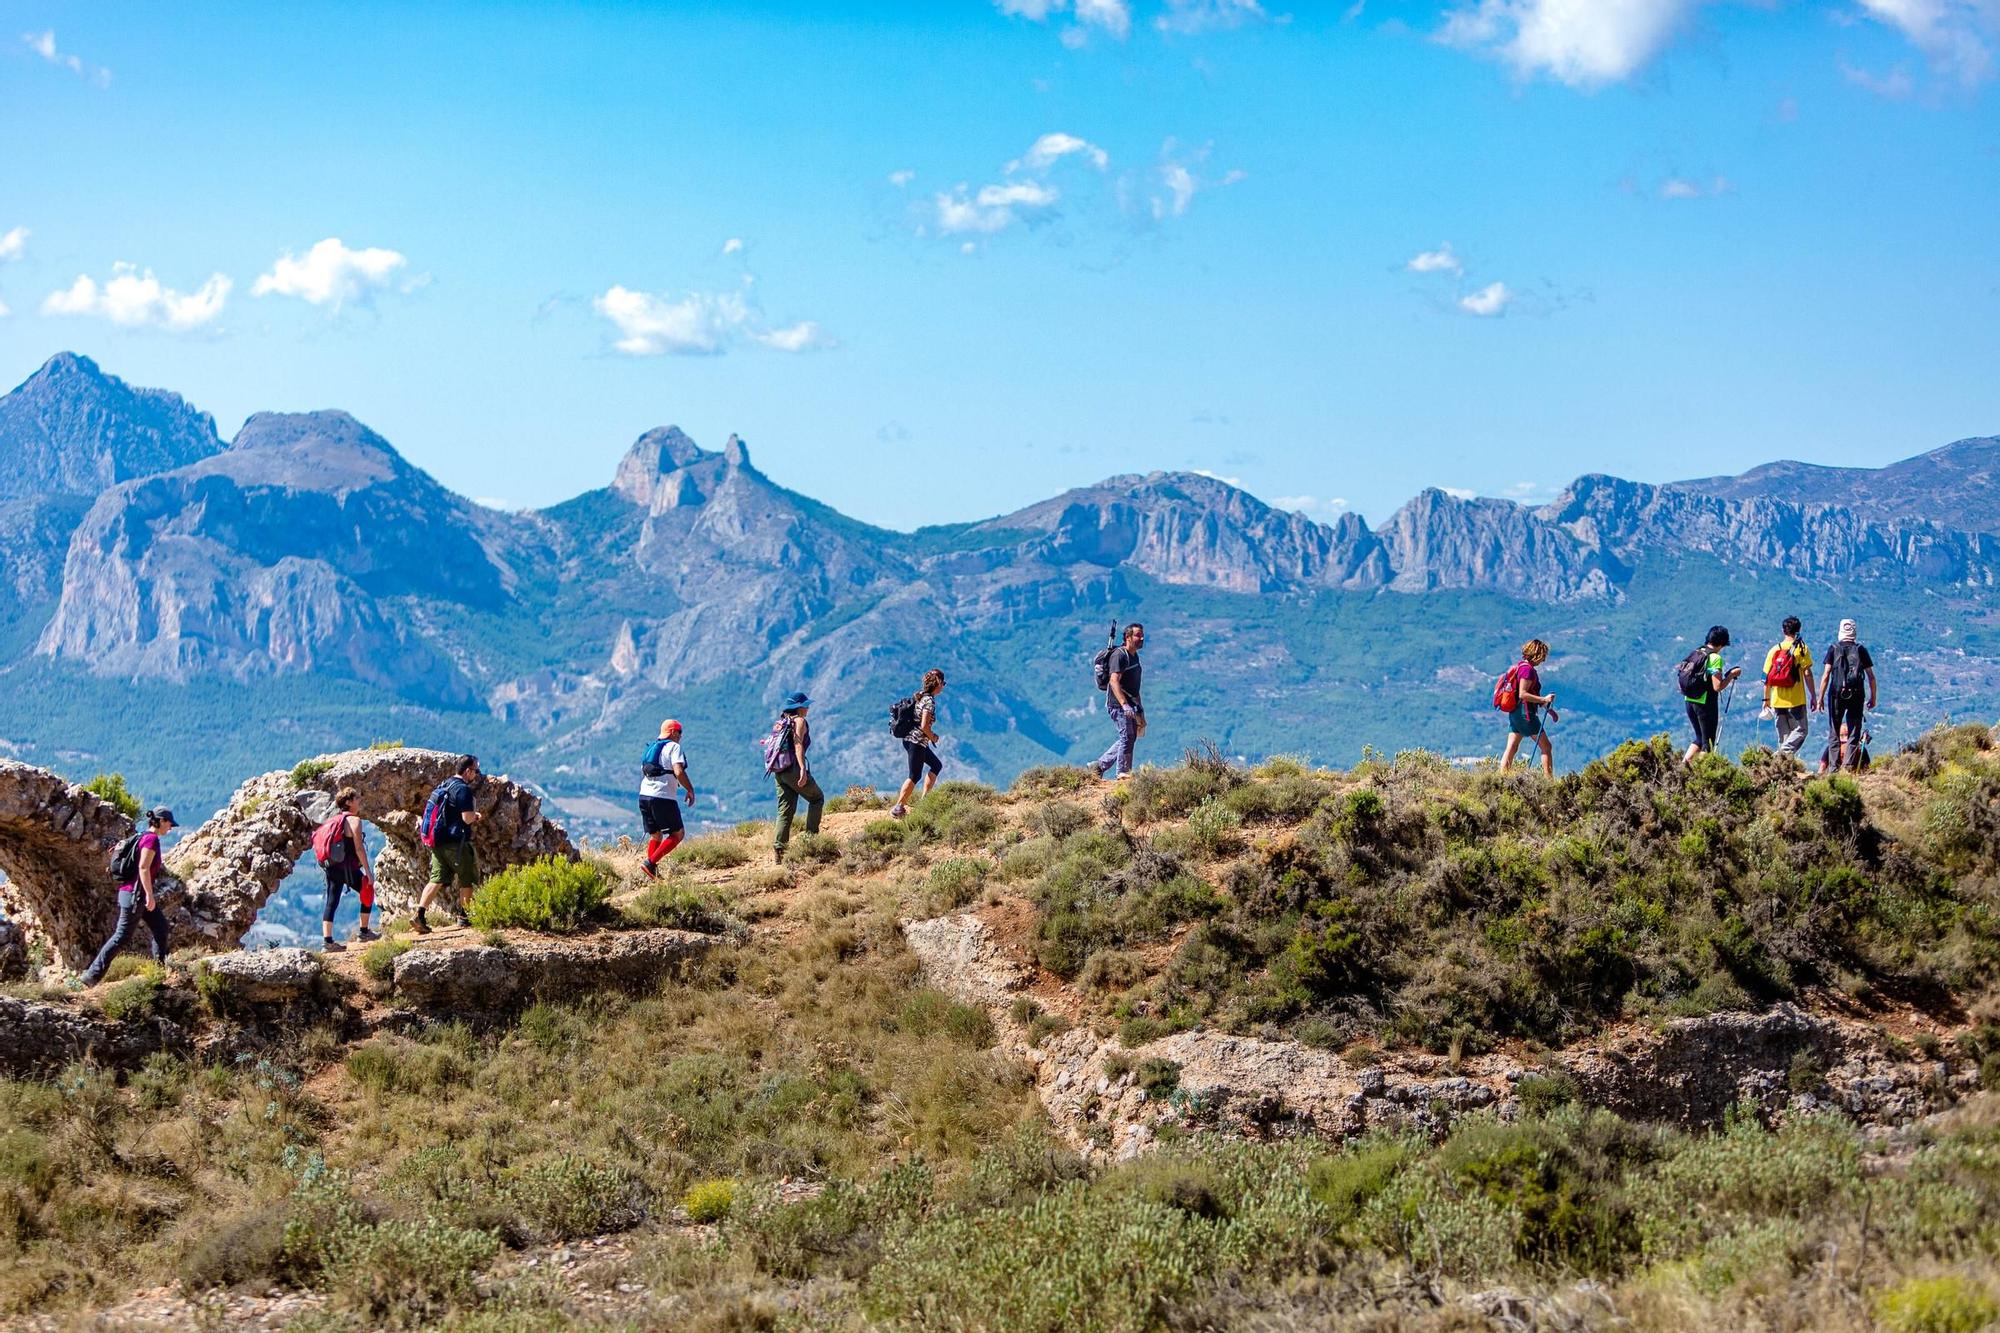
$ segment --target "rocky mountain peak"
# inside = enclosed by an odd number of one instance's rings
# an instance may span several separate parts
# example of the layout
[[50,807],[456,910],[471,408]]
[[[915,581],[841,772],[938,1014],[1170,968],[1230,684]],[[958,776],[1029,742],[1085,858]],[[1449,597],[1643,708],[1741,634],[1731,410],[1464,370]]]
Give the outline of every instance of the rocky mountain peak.
[[620,461],[611,489],[616,495],[653,513],[701,503],[711,498],[731,472],[752,471],[747,446],[733,433],[719,454],[701,448],[676,425],[648,431],[635,442]]
[[133,387],[100,369],[90,358],[66,351],[54,356],[0,402],[0,500],[94,495],[119,482],[183,466],[219,452],[223,448],[212,418],[169,391]]

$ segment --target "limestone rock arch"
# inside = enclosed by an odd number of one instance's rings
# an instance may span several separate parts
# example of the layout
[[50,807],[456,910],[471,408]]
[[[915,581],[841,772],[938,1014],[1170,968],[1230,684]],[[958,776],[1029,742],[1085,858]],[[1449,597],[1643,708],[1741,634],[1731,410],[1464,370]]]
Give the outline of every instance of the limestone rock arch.
[[[177,942],[197,942],[210,949],[235,948],[265,902],[309,850],[312,830],[332,813],[332,795],[342,787],[355,787],[361,816],[382,831],[388,846],[370,848],[375,860],[378,911],[395,914],[411,910],[424,881],[429,852],[418,841],[418,826],[428,793],[454,770],[456,753],[402,747],[351,751],[321,756],[296,770],[278,770],[244,782],[225,807],[168,853],[168,869],[185,887],[186,915],[174,914]],[[576,855],[564,828],[544,817],[537,794],[506,776],[489,774],[476,796],[483,820],[473,827],[473,842],[483,873],[550,855]],[[194,939],[178,939],[184,926]]]
[[132,821],[110,803],[46,769],[0,759],[0,869],[7,877],[0,889],[0,907],[30,937],[46,941],[62,966],[80,970],[116,922],[116,894],[108,873],[109,858],[116,844],[132,832]]

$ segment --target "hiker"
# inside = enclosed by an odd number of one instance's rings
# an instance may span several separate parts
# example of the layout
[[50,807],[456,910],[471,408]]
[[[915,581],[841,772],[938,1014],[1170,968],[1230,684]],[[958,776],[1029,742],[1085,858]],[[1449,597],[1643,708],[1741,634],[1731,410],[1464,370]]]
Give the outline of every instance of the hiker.
[[1781,623],[1781,640],[1768,651],[1763,668],[1763,714],[1774,720],[1778,739],[1777,753],[1782,756],[1797,756],[1808,736],[1810,711],[1817,711],[1819,692],[1812,675],[1814,660],[1802,638],[1802,624],[1797,616],[1788,616]]
[[675,783],[684,791],[690,808],[695,803],[696,793],[688,776],[684,751],[680,743],[682,724],[672,718],[661,723],[659,737],[648,749],[642,761],[642,779],[639,791],[639,807],[647,842],[643,871],[650,878],[658,878],[657,864],[682,842],[685,835],[684,824],[676,798]]
[[[907,703],[910,707],[909,730],[900,736],[908,761],[907,777],[890,812],[892,818],[900,819],[905,817],[919,777],[923,777],[925,795],[933,789],[941,773],[941,760],[936,751],[938,739],[935,729],[937,696],[945,686],[945,676],[941,670],[933,668],[924,675],[922,687]],[[900,716],[893,722],[892,729],[905,723]]]
[[1877,708],[1878,694],[1873,661],[1869,650],[1858,641],[1858,626],[1852,618],[1839,621],[1837,642],[1827,649],[1819,686],[1819,706],[1829,714],[1829,732],[1834,749],[1833,768],[1857,771],[1861,766],[1867,712]]
[[177,826],[172,811],[163,807],[145,812],[146,830],[132,838],[130,879],[119,873],[127,868],[118,864],[128,853],[122,844],[113,863],[114,874],[122,881],[117,891],[118,911],[116,927],[87,969],[78,978],[79,987],[95,986],[132,935],[135,916],[143,921],[149,931],[152,960],[164,964],[168,951],[169,927],[164,913],[158,905],[157,891],[165,873],[160,837]]
[[314,850],[324,870],[326,882],[322,924],[323,951],[344,952],[345,946],[333,938],[334,919],[344,890],[353,889],[360,903],[359,928],[354,938],[357,943],[367,943],[381,938],[371,927],[374,898],[374,885],[361,817],[357,811],[358,794],[353,787],[343,787],[334,795],[335,815],[321,825],[314,833]]
[[780,718],[764,743],[767,770],[776,784],[777,812],[774,847],[777,861],[782,864],[800,797],[807,801],[806,832],[819,832],[825,798],[822,790],[810,774],[808,756],[811,738],[807,715],[812,701],[804,692],[795,692],[784,701]]
[[1145,640],[1144,626],[1134,623],[1126,627],[1121,645],[1111,651],[1107,661],[1106,688],[1108,712],[1117,729],[1117,736],[1110,748],[1090,766],[1101,780],[1115,765],[1119,779],[1128,776],[1132,770],[1135,745],[1146,729],[1146,720],[1140,695],[1142,669],[1139,654]]
[[459,925],[469,925],[467,912],[478,877],[477,861],[471,839],[471,826],[484,818],[474,807],[474,794],[484,779],[476,756],[460,755],[453,774],[432,791],[424,813],[422,833],[431,853],[429,880],[422,891],[412,927],[417,934],[429,934],[426,912],[442,888],[453,886],[458,890],[453,914]]
[[1677,673],[1686,706],[1686,712],[1693,731],[1693,740],[1684,756],[1684,762],[1691,764],[1702,752],[1713,752],[1718,742],[1721,693],[1741,676],[1741,667],[1726,667],[1721,651],[1730,645],[1730,632],[1720,625],[1711,627],[1702,646],[1683,660]]
[[1537,637],[1526,642],[1520,647],[1520,661],[1502,678],[1495,702],[1506,703],[1510,694],[1512,702],[1508,710],[1509,733],[1500,765],[1502,773],[1510,771],[1524,737],[1538,743],[1544,775],[1553,776],[1552,745],[1541,716],[1541,710],[1546,707],[1549,721],[1559,721],[1554,693],[1542,694],[1537,668],[1548,658],[1549,646]]

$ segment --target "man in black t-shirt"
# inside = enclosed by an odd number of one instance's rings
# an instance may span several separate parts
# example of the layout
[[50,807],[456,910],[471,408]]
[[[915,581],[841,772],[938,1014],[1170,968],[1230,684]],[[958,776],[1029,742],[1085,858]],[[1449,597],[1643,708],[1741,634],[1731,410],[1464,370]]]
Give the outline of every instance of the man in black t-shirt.
[[1108,663],[1107,701],[1110,715],[1118,730],[1113,744],[1091,767],[1101,779],[1115,766],[1121,778],[1132,770],[1134,748],[1146,725],[1140,694],[1142,671],[1139,654],[1144,642],[1143,625],[1133,624],[1127,627],[1121,646],[1113,650]]
[[1866,713],[1877,707],[1877,685],[1871,653],[1858,640],[1857,624],[1851,618],[1840,621],[1838,641],[1824,653],[1819,702],[1828,715],[1833,768],[1853,770],[1860,768]]

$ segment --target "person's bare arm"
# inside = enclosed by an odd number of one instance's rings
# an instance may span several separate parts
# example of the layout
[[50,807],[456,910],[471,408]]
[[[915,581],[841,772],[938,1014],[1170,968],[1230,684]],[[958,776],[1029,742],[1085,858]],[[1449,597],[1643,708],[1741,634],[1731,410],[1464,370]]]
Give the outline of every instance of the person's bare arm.
[[675,778],[685,793],[687,802],[690,806],[695,802],[696,792],[689,778],[684,764],[676,764],[674,771]]
[[142,890],[144,907],[148,910],[154,910],[156,906],[155,883],[160,863],[160,853],[157,848],[150,848],[142,855],[139,870],[139,882]]
[[1874,669],[1871,667],[1865,672],[1868,685],[1868,698],[1867,707],[1870,711],[1877,707],[1877,682]]
[[1819,680],[1817,697],[1813,703],[1813,711],[1821,711],[1828,698],[1828,689],[1831,673],[1831,662],[1822,668]]
[[794,727],[794,750],[801,781],[810,777],[807,759],[807,750],[809,742],[809,726],[804,715],[796,719]]

